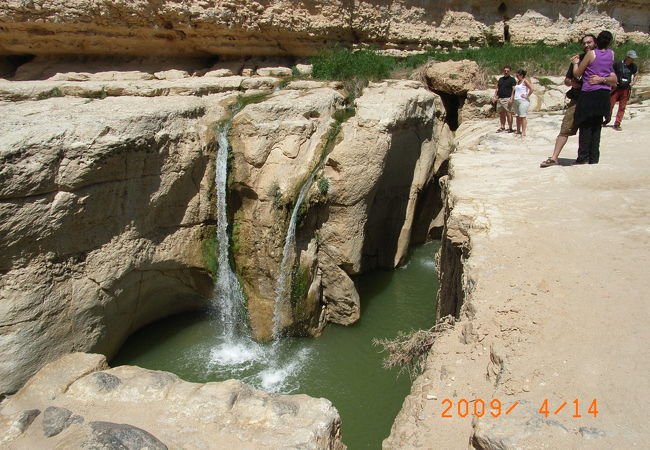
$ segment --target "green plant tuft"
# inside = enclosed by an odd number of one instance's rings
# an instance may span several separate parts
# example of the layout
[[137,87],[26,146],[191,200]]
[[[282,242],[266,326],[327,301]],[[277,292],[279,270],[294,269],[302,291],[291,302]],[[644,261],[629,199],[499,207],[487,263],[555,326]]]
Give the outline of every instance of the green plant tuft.
[[552,85],[554,85],[554,82],[551,80],[547,78],[543,77],[539,78],[538,79],[539,84],[546,88],[547,88]]
[[291,286],[290,299],[293,310],[298,316],[304,313],[303,309],[304,309],[303,301],[306,297],[308,292],[310,280],[309,271],[307,267],[294,264],[291,274]]
[[357,79],[364,80],[377,80],[388,78],[396,63],[395,58],[382,55],[370,50],[361,50],[355,51],[348,49],[338,47],[324,50],[320,52],[311,58],[311,62],[313,66],[313,71],[312,76],[317,79],[340,80],[340,81]]
[[204,265],[206,269],[211,274],[212,278],[216,278],[217,274],[218,267],[217,252],[218,241],[213,231],[210,236],[203,239],[202,242],[202,253]]
[[327,195],[329,188],[329,182],[327,178],[323,176],[323,177],[319,178],[317,185],[320,194],[324,196]]
[[63,97],[64,95],[61,90],[57,87],[55,87],[49,90],[50,91],[41,92],[36,96],[37,100],[42,100],[55,97]]

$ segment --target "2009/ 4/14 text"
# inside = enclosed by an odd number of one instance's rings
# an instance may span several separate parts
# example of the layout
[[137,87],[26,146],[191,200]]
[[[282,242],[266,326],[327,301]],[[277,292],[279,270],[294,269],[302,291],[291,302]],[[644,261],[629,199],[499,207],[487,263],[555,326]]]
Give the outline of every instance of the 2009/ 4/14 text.
[[[466,417],[470,416],[481,417],[485,416],[497,418],[503,415],[510,415],[520,403],[516,401],[506,407],[500,399],[493,399],[489,400],[477,399],[469,400],[462,398],[455,401],[447,398],[441,401],[443,409],[440,414],[441,418]],[[597,399],[593,399],[586,411],[580,409],[580,400],[576,399],[571,402],[565,401],[559,403],[557,408],[551,407],[548,399],[543,399],[537,412],[547,417],[552,414],[557,415],[564,411],[567,413],[573,412],[572,418],[579,418],[583,417],[581,412],[588,416],[597,417],[599,413],[597,406]],[[570,402],[573,405],[565,409]]]

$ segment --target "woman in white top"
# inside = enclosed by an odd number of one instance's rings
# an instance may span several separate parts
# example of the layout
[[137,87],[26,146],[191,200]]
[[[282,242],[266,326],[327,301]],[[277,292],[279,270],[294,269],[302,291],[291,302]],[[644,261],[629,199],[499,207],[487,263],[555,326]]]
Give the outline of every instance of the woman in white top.
[[517,84],[512,92],[514,114],[516,115],[516,127],[517,129],[516,134],[520,134],[522,137],[526,136],[527,122],[527,113],[530,102],[529,100],[530,96],[534,91],[530,82],[526,77],[527,72],[524,70],[520,70],[516,72]]

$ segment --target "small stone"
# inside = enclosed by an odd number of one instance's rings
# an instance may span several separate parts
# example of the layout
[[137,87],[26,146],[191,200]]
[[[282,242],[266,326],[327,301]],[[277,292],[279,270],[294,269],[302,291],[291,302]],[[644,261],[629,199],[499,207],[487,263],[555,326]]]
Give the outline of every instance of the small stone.
[[85,448],[131,449],[165,450],[169,448],[154,436],[146,431],[136,427],[126,424],[119,424],[108,422],[98,421],[89,423],[93,431],[93,440],[90,442],[85,442],[83,446]]
[[50,406],[44,412],[42,427],[43,427],[43,432],[46,437],[51,437],[57,435],[70,425],[68,421],[73,412],[65,408]]
[[528,385],[524,385],[522,388],[523,391],[526,392],[530,392],[530,387]]
[[41,411],[38,409],[33,409],[31,410],[27,410],[23,412],[16,422],[18,428],[21,433],[25,431],[31,424],[40,413]]
[[427,400],[437,400],[438,397],[435,395],[428,394],[426,397]]

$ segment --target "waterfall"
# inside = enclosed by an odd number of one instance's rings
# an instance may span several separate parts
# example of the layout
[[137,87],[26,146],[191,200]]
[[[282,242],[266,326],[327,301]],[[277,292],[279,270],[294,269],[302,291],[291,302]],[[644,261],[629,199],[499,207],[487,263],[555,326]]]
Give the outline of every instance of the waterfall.
[[219,128],[215,179],[217,203],[217,229],[216,233],[217,243],[217,257],[218,265],[212,304],[215,317],[218,323],[216,328],[220,331],[219,344],[211,350],[211,361],[217,366],[226,366],[234,370],[244,370],[256,362],[264,358],[264,350],[251,338],[247,325],[247,319],[244,314],[245,302],[243,291],[238,279],[230,266],[229,247],[230,241],[228,233],[227,197],[228,152],[229,148],[228,137],[231,121],[222,124]]
[[289,307],[288,296],[289,298],[289,284],[291,281],[291,269],[294,259],[295,232],[298,213],[301,205],[313,181],[315,174],[320,167],[320,163],[317,168],[310,175],[301,188],[292,211],[283,249],[282,258],[275,295],[273,323],[273,339],[276,340],[280,338],[282,329],[281,320],[282,310]]
[[272,334],[275,343],[281,337],[282,329],[282,316],[283,310],[288,310],[290,306],[289,298],[290,294],[289,289],[291,281],[291,271],[295,256],[294,252],[296,224],[299,210],[313,182],[315,176],[322,168],[325,162],[327,156],[335,144],[335,140],[341,128],[341,124],[354,115],[354,110],[347,108],[334,113],[334,121],[329,132],[318,163],[301,187],[291,214],[289,225],[286,233],[281,262],[275,293],[273,324],[273,330]]
[[218,146],[216,161],[216,172],[215,177],[217,204],[217,259],[218,263],[217,276],[214,288],[214,298],[218,312],[219,320],[222,325],[225,340],[231,342],[237,337],[238,330],[243,322],[242,312],[244,304],[244,298],[242,289],[236,276],[231,268],[229,258],[229,245],[227,209],[226,199],[227,193],[228,149],[228,132],[230,128],[230,120],[219,127]]

